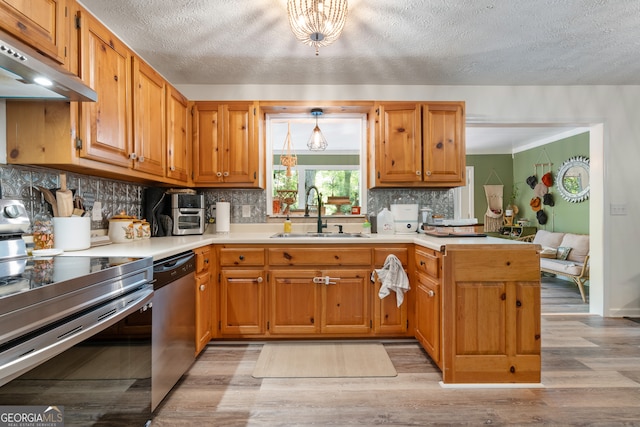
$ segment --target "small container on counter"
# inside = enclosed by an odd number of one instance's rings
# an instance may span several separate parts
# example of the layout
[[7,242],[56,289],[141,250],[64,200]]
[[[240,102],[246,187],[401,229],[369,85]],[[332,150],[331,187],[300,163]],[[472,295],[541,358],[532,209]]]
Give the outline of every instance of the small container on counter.
[[109,219],[109,227],[108,231],[109,239],[114,243],[126,243],[134,241],[135,237],[135,234],[133,222],[134,217],[122,213],[121,214],[115,215]]
[[40,214],[35,216],[33,227],[33,249],[35,250],[52,249],[54,245],[54,235],[53,226],[50,216]]

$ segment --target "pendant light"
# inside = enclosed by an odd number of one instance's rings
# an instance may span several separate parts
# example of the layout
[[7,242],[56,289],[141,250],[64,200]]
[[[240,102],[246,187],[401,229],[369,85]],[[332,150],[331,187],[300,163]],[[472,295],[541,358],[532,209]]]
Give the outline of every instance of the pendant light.
[[307,147],[312,151],[322,151],[327,148],[328,144],[318,125],[318,117],[323,114],[323,110],[319,108],[315,108],[311,110],[311,114],[316,117],[316,124],[309,139],[307,143]]

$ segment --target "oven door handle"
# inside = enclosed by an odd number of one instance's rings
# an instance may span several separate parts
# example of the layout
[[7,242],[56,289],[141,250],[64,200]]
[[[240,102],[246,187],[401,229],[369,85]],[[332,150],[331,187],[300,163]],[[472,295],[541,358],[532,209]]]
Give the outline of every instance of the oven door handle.
[[85,311],[74,317],[57,322],[44,332],[39,334],[33,333],[15,340],[15,344],[8,343],[7,345],[0,347],[0,387],[31,369],[111,326],[135,312],[141,310],[146,310],[152,306],[153,287],[148,284],[137,290],[117,298],[99,306]]

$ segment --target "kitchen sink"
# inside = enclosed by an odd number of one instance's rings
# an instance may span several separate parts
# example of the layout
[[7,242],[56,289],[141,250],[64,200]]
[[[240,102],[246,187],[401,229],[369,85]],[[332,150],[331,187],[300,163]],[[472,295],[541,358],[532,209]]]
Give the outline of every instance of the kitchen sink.
[[271,238],[334,238],[367,238],[370,236],[365,234],[359,233],[324,233],[311,232],[307,233],[277,233],[271,236]]

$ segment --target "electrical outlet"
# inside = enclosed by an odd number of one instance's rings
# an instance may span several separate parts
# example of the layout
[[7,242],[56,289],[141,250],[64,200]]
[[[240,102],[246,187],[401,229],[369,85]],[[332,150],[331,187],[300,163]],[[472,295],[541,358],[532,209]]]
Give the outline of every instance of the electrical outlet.
[[95,201],[92,210],[92,220],[94,221],[98,221],[102,220],[102,209],[101,202],[97,201]]
[[242,216],[243,218],[247,218],[251,216],[251,205],[242,205]]

